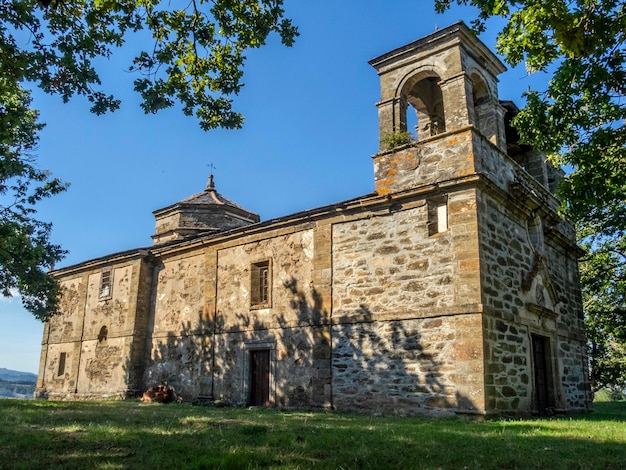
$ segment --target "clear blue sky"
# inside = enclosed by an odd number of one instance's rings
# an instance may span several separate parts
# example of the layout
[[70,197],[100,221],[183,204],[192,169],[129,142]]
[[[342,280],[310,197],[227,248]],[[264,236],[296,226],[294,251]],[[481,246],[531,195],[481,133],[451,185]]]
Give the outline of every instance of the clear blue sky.
[[[370,156],[377,151],[377,107],[379,84],[376,72],[366,61],[462,19],[469,24],[474,15],[472,9],[455,7],[445,15],[435,15],[432,0],[286,0],[286,11],[302,32],[293,48],[285,48],[274,37],[266,47],[249,52],[242,93],[235,99],[235,108],[247,116],[243,130],[203,132],[194,120],[173,109],[154,115],[144,115],[132,90],[133,75],[125,71],[134,45],[131,38],[119,56],[101,66],[105,87],[124,101],[120,111],[101,117],[90,115],[86,101],[79,98],[64,105],[58,97],[35,92],[34,104],[41,112],[41,120],[46,123],[37,153],[39,166],[72,184],[68,191],[39,205],[39,219],[54,222],[53,239],[70,252],[58,268],[119,251],[150,245],[154,227],[152,212],[204,189],[211,162],[215,165],[216,188],[224,196],[267,219],[363,195],[373,190],[373,166]],[[0,367],[37,373],[43,325],[22,308],[19,299],[0,299],[3,323],[0,332]],[[543,86],[545,76],[528,76],[522,67],[501,75],[500,98],[523,104],[521,94],[531,86]],[[494,24],[480,39],[493,49],[498,24]]]

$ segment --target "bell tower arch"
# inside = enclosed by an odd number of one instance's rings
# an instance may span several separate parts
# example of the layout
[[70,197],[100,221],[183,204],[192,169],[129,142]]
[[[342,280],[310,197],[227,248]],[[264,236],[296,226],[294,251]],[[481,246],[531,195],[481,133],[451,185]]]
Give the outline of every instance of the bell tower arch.
[[[378,57],[368,62],[379,72],[381,87],[381,100],[377,105],[379,112],[379,134],[382,150],[388,150],[386,144],[391,136],[408,132],[414,133],[414,137],[418,142],[472,125],[499,148],[506,151],[506,144],[503,120],[504,110],[499,104],[497,92],[497,76],[506,70],[504,65],[473,33],[464,23],[460,22],[437,31],[430,35]],[[416,118],[415,132],[407,124]]]

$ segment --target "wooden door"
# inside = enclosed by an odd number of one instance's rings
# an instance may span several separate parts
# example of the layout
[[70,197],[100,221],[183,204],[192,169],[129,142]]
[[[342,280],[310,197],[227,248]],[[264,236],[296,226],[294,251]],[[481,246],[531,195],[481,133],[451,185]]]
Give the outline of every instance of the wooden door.
[[532,335],[532,346],[534,370],[535,393],[535,397],[538,413],[542,415],[546,414],[548,410],[552,405],[550,394],[549,372],[548,363],[547,338],[536,335]]
[[252,406],[270,406],[269,396],[270,356],[270,350],[257,350],[255,351],[250,351],[250,393],[249,404]]

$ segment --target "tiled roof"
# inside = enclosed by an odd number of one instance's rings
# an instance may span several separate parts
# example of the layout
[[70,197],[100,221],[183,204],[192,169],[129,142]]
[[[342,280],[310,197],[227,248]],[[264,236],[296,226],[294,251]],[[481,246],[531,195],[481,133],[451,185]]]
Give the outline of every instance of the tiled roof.
[[240,212],[246,213],[258,219],[258,214],[248,210],[228,199],[216,191],[213,178],[213,175],[210,175],[206,189],[204,191],[195,194],[164,208],[154,211],[153,214],[158,217],[160,213],[173,209],[182,205],[186,206],[193,205],[201,206],[208,208],[212,206],[215,208],[222,207],[223,209],[232,208]]
[[226,198],[214,189],[207,189],[200,193],[195,194],[178,202],[181,204],[188,204],[211,205],[223,205],[232,207],[249,212],[245,209],[232,201]]

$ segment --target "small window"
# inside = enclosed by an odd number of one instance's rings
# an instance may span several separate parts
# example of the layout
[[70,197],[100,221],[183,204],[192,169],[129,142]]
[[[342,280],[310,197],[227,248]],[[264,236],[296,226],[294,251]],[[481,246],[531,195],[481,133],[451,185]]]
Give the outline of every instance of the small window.
[[60,376],[64,375],[65,371],[66,357],[66,352],[62,352],[59,356],[59,360],[58,369],[57,375]]
[[429,236],[444,232],[448,230],[448,222],[447,201],[444,199],[439,199],[432,200],[428,202],[428,228]]
[[101,343],[107,340],[108,334],[108,330],[106,326],[102,326],[98,335],[98,342]]
[[99,299],[106,299],[111,297],[112,293],[112,284],[113,272],[111,268],[104,270],[101,273],[100,285],[99,290]]
[[270,295],[271,291],[271,271],[270,260],[265,261],[253,264],[251,270],[251,307],[269,306],[271,299]]

